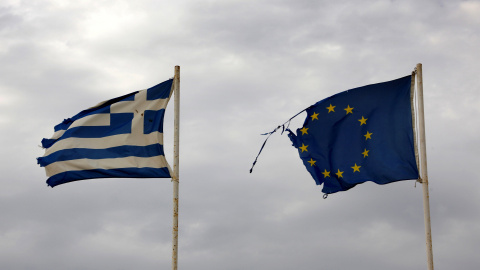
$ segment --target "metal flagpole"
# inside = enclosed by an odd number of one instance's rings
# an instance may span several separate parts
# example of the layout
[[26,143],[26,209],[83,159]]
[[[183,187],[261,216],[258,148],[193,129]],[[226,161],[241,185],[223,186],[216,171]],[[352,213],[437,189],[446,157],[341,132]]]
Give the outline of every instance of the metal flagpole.
[[178,239],[178,216],[179,194],[179,128],[180,106],[180,66],[175,66],[174,85],[174,156],[173,175],[172,179],[173,185],[173,228],[172,233],[173,237],[172,246],[172,270],[177,270]]
[[428,270],[434,270],[433,263],[432,238],[431,231],[430,210],[429,201],[428,178],[427,170],[426,147],[425,129],[424,110],[423,88],[422,65],[421,63],[416,65],[417,83],[418,111],[419,132],[420,148],[420,160],[421,164],[420,175],[421,181],[423,188],[423,194],[424,216],[425,223],[426,243],[427,258]]

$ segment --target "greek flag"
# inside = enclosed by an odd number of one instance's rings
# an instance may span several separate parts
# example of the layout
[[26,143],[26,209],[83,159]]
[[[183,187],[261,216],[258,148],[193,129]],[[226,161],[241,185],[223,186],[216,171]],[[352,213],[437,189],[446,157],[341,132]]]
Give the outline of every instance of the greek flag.
[[47,184],[52,187],[65,183],[84,179],[103,178],[171,178],[171,170],[164,156],[163,141],[163,125],[165,109],[171,96],[173,79],[170,79],[153,87],[102,102],[95,106],[85,110],[55,126],[55,132],[52,138],[42,140],[42,145],[45,150],[45,156],[37,158],[39,166],[45,167],[47,178]]

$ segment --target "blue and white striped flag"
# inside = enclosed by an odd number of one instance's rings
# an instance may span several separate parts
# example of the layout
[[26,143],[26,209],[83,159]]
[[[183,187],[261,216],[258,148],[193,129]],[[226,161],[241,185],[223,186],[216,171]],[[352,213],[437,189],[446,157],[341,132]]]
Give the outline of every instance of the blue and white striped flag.
[[44,156],[38,158],[38,163],[45,168],[48,179],[47,184],[52,187],[65,183],[84,179],[103,178],[171,178],[171,170],[164,156],[163,143],[163,124],[165,109],[171,96],[173,79],[171,79],[145,90],[138,91],[116,98],[102,102],[95,106],[83,111],[55,126],[55,133],[51,139],[42,139],[42,145],[46,151]]

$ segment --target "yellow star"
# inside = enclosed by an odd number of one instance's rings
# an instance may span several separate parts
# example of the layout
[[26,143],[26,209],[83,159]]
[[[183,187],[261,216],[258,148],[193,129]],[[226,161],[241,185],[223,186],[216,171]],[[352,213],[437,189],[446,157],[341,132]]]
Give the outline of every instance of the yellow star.
[[308,151],[307,149],[308,145],[304,145],[303,142],[301,147],[299,147],[302,151],[302,153],[305,151],[309,152]]
[[324,175],[324,178],[329,177],[330,177],[330,171],[327,171],[326,168],[324,172],[321,173]]
[[316,161],[314,161],[311,157],[311,160],[310,161],[306,161],[312,165],[310,166],[315,166]]
[[357,166],[356,162],[355,165],[352,167],[351,167],[353,170],[353,172],[357,172],[356,171],[360,172],[359,168],[361,168],[361,166]]
[[308,134],[307,131],[309,128],[304,127],[301,129],[300,130],[302,133],[302,135],[307,134]]
[[337,173],[334,174],[336,174],[338,178],[343,178],[343,174],[342,176],[343,172],[344,171],[340,171],[339,168]]
[[316,119],[318,120],[318,116],[319,114],[314,112],[311,116],[312,120],[312,121]]
[[360,122],[360,125],[366,124],[366,121],[369,119],[367,119],[362,116],[362,119],[357,120]]
[[329,107],[326,107],[327,110],[328,108],[328,113],[333,112],[335,112],[334,109],[336,106],[332,106],[332,105],[331,103]]
[[346,111],[346,114],[353,113],[353,109],[355,108],[352,108],[348,105],[347,104],[347,108],[343,109]]
[[366,150],[366,147],[363,153],[362,151],[362,153],[365,159],[366,156],[367,157],[370,150]]
[[366,137],[366,141],[368,139],[372,139],[371,136],[373,133],[370,133],[367,131],[366,135],[363,135]]

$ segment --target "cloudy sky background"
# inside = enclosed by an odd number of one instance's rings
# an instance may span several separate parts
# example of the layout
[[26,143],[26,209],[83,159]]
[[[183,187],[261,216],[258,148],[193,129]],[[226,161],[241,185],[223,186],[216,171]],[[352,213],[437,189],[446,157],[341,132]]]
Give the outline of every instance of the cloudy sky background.
[[[81,181],[52,188],[47,187],[44,169],[36,165],[36,157],[43,155],[40,139],[52,136],[54,125],[101,101],[152,86],[173,76],[175,65],[181,65],[181,116],[179,269],[391,269],[427,269],[421,185],[409,180],[382,186],[366,183],[322,200],[321,185],[316,187],[286,135],[275,134],[271,137],[252,174],[249,169],[265,137],[259,134],[272,130],[298,112],[321,99],[347,89],[398,78],[410,74],[417,63],[423,63],[428,166],[435,269],[478,269],[480,244],[480,138],[480,80],[480,1],[308,1],[98,1],[5,0],[0,5],[0,140],[2,144],[0,203],[0,268],[5,269],[169,269],[171,262],[172,185],[169,179],[108,179]],[[173,106],[168,106],[165,142],[168,160],[172,161],[173,127]],[[295,129],[304,121],[302,114],[291,124]]]

